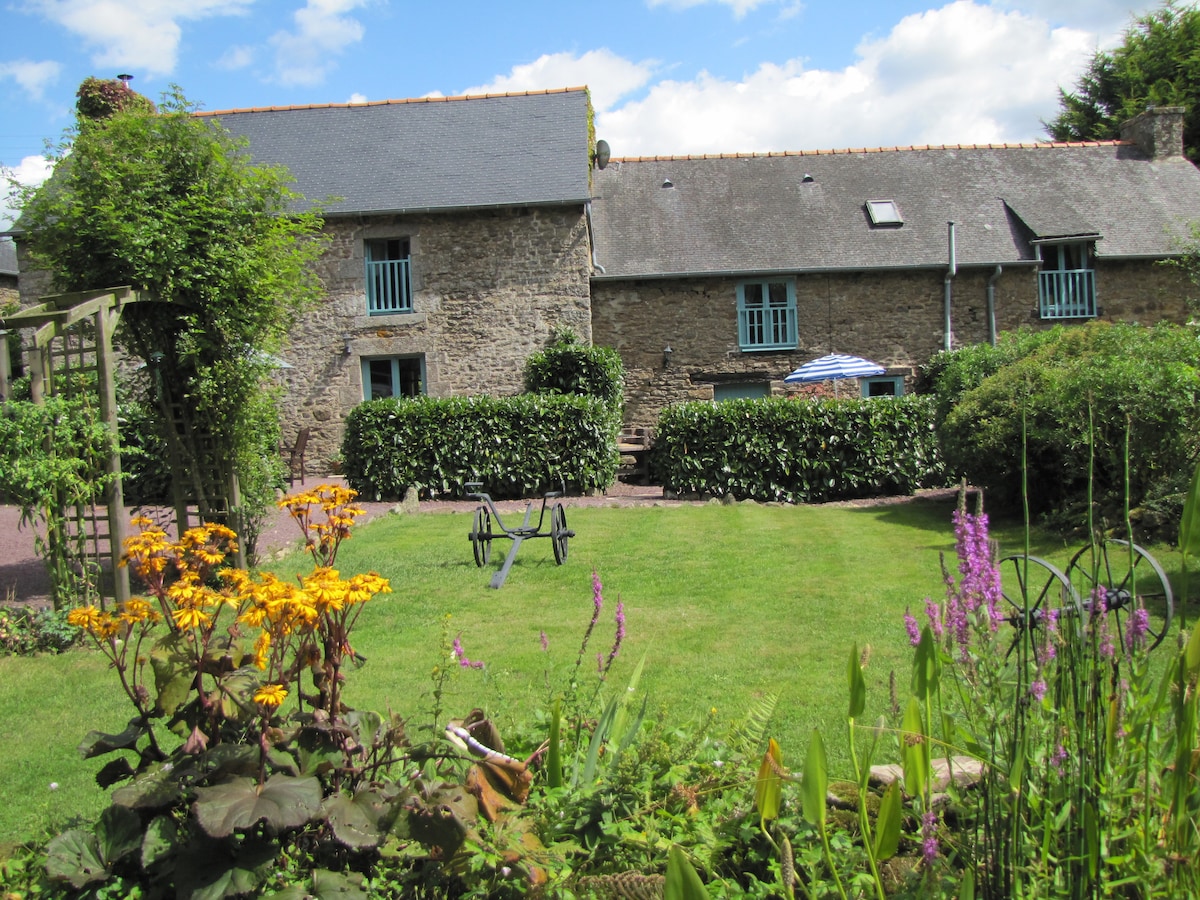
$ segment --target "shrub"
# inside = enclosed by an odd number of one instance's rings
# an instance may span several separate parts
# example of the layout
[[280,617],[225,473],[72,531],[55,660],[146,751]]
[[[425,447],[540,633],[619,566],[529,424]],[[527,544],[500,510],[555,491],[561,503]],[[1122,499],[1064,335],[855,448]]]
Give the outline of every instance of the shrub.
[[651,461],[656,476],[671,491],[767,501],[818,502],[914,491],[918,487],[940,483],[942,469],[934,438],[932,403],[926,398],[907,397],[894,400],[794,401],[781,398],[731,401],[719,404],[692,401],[667,408],[660,417]]
[[41,652],[59,653],[78,643],[79,631],[67,623],[67,612],[44,609],[34,609],[13,606],[0,608],[0,654],[26,655]]
[[961,392],[939,428],[941,446],[949,471],[987,489],[992,506],[1015,508],[1021,496],[1022,446],[1032,512],[1076,519],[1091,490],[1101,513],[1116,521],[1124,499],[1126,443],[1137,452],[1129,456],[1129,502],[1135,510],[1151,497],[1155,508],[1155,521],[1177,521],[1182,498],[1170,484],[1178,472],[1189,471],[1200,447],[1194,425],[1198,411],[1197,376],[1200,371],[1200,346],[1191,330],[1164,324],[1153,328],[1096,322],[1080,328],[1054,328],[1039,340],[1015,339],[1022,351],[989,374],[983,374],[991,354],[973,350],[944,369],[939,383],[956,385],[945,393]]
[[597,397],[616,409],[621,405],[624,381],[624,367],[619,354],[612,348],[583,345],[572,331],[562,330],[555,334],[548,348],[527,358],[524,376],[526,392],[540,394],[575,394]]
[[494,498],[525,496],[564,485],[572,493],[606,489],[614,480],[618,459],[615,439],[620,420],[611,408],[595,397],[524,395],[509,398],[477,397],[389,399],[360,403],[348,416],[342,451],[347,482],[366,497],[400,499],[411,485],[424,497],[442,495],[463,496],[468,482],[481,482]]

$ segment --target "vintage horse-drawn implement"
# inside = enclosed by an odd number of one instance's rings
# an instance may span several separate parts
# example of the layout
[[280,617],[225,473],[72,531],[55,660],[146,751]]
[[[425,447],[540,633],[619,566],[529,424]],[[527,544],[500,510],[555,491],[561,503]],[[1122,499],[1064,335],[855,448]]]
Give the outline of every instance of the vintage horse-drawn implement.
[[[512,545],[500,570],[496,572],[490,583],[491,588],[497,589],[503,585],[522,541],[532,538],[550,537],[556,564],[561,565],[568,556],[568,540],[576,534],[567,527],[566,513],[562,503],[556,501],[550,508],[550,531],[542,531],[548,502],[562,496],[564,491],[550,491],[543,495],[537,525],[530,525],[534,501],[527,502],[522,525],[510,528],[505,525],[489,494],[480,490],[482,482],[471,482],[466,484],[469,499],[481,501],[474,511],[472,529],[468,536],[471,542],[475,561],[480,568],[490,561],[492,540],[502,538],[511,539]],[[493,531],[493,520],[499,531]]]
[[1005,618],[1015,629],[1037,629],[1053,618],[1064,621],[1074,618],[1085,620],[1101,613],[1114,618],[1118,637],[1122,644],[1131,618],[1140,606],[1153,614],[1148,617],[1144,638],[1147,649],[1157,648],[1169,630],[1174,610],[1174,597],[1168,578],[1159,563],[1143,548],[1124,540],[1104,539],[1081,549],[1072,557],[1065,572],[1046,560],[1034,556],[1012,555],[1000,559],[1001,591],[1006,607]]

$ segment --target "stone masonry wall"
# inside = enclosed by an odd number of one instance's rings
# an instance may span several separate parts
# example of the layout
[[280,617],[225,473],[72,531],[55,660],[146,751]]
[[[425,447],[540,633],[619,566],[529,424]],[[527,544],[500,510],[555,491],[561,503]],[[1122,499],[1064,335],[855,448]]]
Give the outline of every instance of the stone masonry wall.
[[[545,345],[554,326],[571,327],[586,341],[592,335],[589,292],[590,252],[582,207],[497,210],[477,213],[365,218],[353,221],[329,220],[325,227],[332,240],[318,267],[328,297],[296,326],[282,356],[293,368],[279,371],[286,392],[281,402],[281,423],[285,440],[291,441],[302,426],[313,429],[307,456],[311,468],[324,472],[341,447],[344,416],[364,398],[360,363],[364,356],[424,356],[425,392],[432,397],[477,394],[509,395],[521,392],[525,358]],[[364,240],[407,237],[410,247],[414,311],[406,315],[367,316],[364,270]]]
[[[796,282],[799,346],[793,351],[741,352],[737,344],[736,278],[671,279],[594,283],[592,290],[593,342],[618,349],[627,369],[625,420],[632,427],[654,426],[662,409],[673,402],[712,398],[715,384],[746,382],[768,383],[771,394],[782,395],[797,390],[782,379],[805,361],[833,352],[867,357],[910,381],[917,369],[944,346],[944,270],[916,270],[905,272],[797,275]],[[1180,270],[1149,262],[1116,263],[1101,261],[1097,263],[1097,293],[1101,319],[1145,322],[1186,321],[1185,297],[1190,286]],[[951,310],[952,347],[988,341],[987,286],[995,268],[960,268],[952,283]],[[1027,266],[1005,268],[995,282],[996,333],[1023,327],[1050,327],[1038,317],[1037,269]],[[842,396],[858,396],[856,385],[839,389]],[[663,349],[673,348],[669,365],[664,365]]]

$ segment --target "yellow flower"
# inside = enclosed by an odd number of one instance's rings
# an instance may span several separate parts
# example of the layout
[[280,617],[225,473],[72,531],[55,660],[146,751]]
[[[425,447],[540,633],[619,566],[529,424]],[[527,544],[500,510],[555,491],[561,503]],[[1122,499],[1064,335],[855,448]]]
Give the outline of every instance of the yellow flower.
[[254,665],[261,670],[266,668],[271,644],[271,636],[269,632],[262,631],[255,643],[255,650]]
[[94,605],[73,608],[68,614],[67,620],[70,625],[91,631],[98,621],[101,614],[99,609]]
[[122,603],[120,620],[131,624],[144,621],[157,622],[161,619],[161,615],[144,598],[133,598]]
[[257,690],[254,696],[254,702],[273,708],[277,708],[285,701],[288,694],[287,689],[282,685],[272,684],[270,685],[264,685]]
[[172,611],[172,617],[175,623],[180,629],[189,630],[207,624],[211,619],[210,615],[198,609],[189,607],[182,607]]

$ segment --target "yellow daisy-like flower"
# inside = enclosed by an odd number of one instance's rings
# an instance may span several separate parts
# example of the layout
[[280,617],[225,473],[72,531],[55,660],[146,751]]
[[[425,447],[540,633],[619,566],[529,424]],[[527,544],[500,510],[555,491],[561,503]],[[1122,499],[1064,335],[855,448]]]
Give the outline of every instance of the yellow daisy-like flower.
[[182,607],[173,611],[171,615],[175,623],[180,629],[188,630],[205,625],[211,620],[211,616],[202,610],[190,607]]
[[142,598],[131,598],[122,605],[120,617],[122,621],[132,624],[144,621],[148,621],[152,623],[160,621],[162,615],[151,606],[149,602]]
[[255,693],[253,698],[255,702],[267,707],[278,708],[286,699],[288,695],[288,691],[283,685],[275,684],[261,686]]
[[269,632],[262,631],[256,641],[254,650],[255,654],[254,659],[254,665],[262,671],[266,668],[270,651],[271,643],[271,636]]
[[83,629],[91,631],[99,620],[101,615],[100,611],[96,606],[88,605],[90,606],[77,607],[69,611],[67,620],[70,625]]

